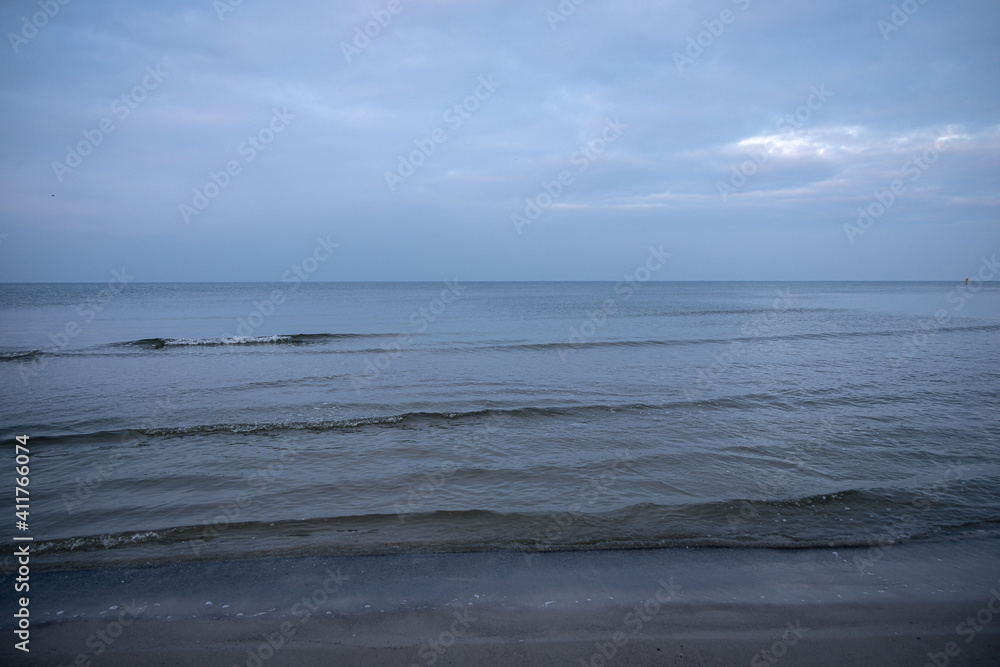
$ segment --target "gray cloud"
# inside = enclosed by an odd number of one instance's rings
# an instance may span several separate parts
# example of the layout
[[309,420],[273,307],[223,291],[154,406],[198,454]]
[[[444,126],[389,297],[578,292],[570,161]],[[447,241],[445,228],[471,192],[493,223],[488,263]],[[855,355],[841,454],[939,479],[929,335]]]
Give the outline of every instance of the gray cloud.
[[[41,12],[38,2],[6,2],[0,13],[7,40],[0,100],[0,203],[0,280],[105,280],[110,269],[131,266],[142,280],[270,280],[322,232],[343,243],[344,257],[323,267],[322,279],[616,279],[655,243],[675,253],[664,279],[943,279],[963,276],[983,252],[1000,247],[998,78],[1000,6],[987,0],[957,4],[929,0],[895,27],[892,2],[613,2],[588,0],[556,23],[560,2],[406,1],[394,16],[383,1],[274,3],[244,0],[220,19],[211,0],[149,3],[73,1],[66,4],[27,40],[23,20]],[[843,227],[896,179],[910,179],[907,162],[936,145],[941,154],[863,235],[848,243]],[[510,219],[566,169],[574,179],[520,235]],[[628,127],[580,171],[579,151],[616,117]],[[718,186],[762,149],[767,153],[743,184],[722,198]],[[392,191],[386,174],[428,144],[434,147]],[[196,189],[208,204],[186,222],[180,206],[198,204]],[[817,86],[833,95],[802,114]],[[294,115],[279,132],[268,126],[276,112]],[[480,77],[500,83],[484,96]]]

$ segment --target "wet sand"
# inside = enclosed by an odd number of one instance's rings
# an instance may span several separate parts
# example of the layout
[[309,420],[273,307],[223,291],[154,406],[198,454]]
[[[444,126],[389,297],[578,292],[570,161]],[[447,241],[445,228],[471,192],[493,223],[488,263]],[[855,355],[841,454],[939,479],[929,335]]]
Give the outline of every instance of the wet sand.
[[0,649],[0,663],[19,665],[293,665],[605,665],[994,665],[1000,653],[1000,539],[891,545],[861,573],[853,559],[880,555],[861,549],[766,550],[762,549],[679,549],[545,553],[412,554],[202,562],[157,567],[39,572],[31,575],[31,657],[12,648],[12,595],[2,601],[4,645]]

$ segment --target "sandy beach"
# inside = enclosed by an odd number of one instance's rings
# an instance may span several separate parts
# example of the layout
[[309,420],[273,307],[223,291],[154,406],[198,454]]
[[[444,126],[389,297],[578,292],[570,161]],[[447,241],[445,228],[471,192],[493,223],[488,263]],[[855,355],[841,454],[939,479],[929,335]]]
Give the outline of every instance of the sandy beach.
[[[160,567],[39,572],[32,577],[31,662],[7,640],[1,653],[5,664],[68,665],[430,665],[496,664],[561,665],[864,665],[987,665],[1000,653],[1000,543],[995,540],[893,545],[880,554],[861,549],[764,550],[760,549],[679,549],[543,553],[441,553],[206,562]],[[868,557],[865,575],[852,563]],[[12,618],[11,601],[5,601],[4,619]]]

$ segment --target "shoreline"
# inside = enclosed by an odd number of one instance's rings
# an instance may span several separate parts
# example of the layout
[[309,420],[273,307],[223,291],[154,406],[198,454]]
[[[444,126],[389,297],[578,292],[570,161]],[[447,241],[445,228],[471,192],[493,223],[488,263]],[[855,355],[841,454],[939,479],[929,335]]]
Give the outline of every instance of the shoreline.
[[31,657],[14,650],[10,630],[15,601],[6,595],[1,610],[5,637],[0,656],[5,664],[59,665],[77,662],[104,665],[202,664],[305,667],[315,664],[429,665],[466,664],[691,664],[809,665],[926,664],[932,654],[952,665],[990,664],[1000,650],[1000,538],[890,546],[864,575],[851,563],[872,554],[861,548],[800,550],[687,548],[620,551],[537,552],[528,560],[522,552],[429,553],[190,562],[157,567],[46,571],[31,574]]

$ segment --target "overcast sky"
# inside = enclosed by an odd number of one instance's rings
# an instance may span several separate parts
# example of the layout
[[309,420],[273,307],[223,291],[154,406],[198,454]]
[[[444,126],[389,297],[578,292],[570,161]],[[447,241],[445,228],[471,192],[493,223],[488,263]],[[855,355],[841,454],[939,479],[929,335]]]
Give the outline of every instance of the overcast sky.
[[0,281],[106,281],[123,266],[140,281],[271,281],[313,251],[319,237],[341,244],[313,280],[618,280],[660,246],[673,255],[658,280],[960,279],[974,273],[982,256],[1000,252],[1000,4],[994,0],[682,1],[563,0],[182,1],[8,0],[0,10],[4,34],[0,146]]

